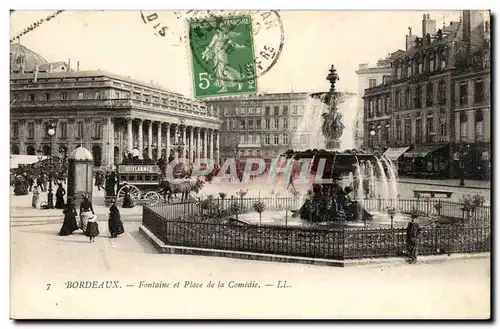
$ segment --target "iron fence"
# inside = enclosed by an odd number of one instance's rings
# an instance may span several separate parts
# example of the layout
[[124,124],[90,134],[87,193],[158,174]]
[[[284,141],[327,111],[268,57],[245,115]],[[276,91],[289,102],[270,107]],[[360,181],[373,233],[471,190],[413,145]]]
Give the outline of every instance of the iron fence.
[[[181,204],[165,204],[143,207],[143,225],[166,244],[192,247],[296,256],[331,259],[355,259],[373,257],[383,257],[400,256],[406,252],[406,230],[401,228],[322,228],[245,225],[230,224],[205,216],[198,216],[206,211],[200,201]],[[463,253],[491,251],[491,233],[489,221],[490,212],[487,207],[478,207],[473,214],[465,215],[461,204],[448,201],[420,199],[402,199],[397,201],[399,211],[405,213],[417,209],[429,216],[439,215],[449,217],[470,219],[457,224],[423,228],[419,237],[419,253],[426,255],[449,253]],[[292,198],[240,198],[236,199],[213,199],[219,209],[229,209],[231,203],[236,201],[241,205],[240,212],[253,211],[253,203],[258,200],[265,202],[267,210],[295,207],[299,203]],[[371,211],[385,211],[385,200],[369,199],[364,201],[364,206]],[[441,207],[434,207],[439,203]]]

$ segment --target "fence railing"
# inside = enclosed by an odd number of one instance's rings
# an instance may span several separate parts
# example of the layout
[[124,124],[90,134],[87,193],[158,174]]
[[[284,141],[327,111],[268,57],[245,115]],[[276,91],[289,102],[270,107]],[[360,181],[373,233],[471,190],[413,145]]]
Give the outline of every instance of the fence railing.
[[[143,206],[143,225],[166,244],[192,247],[296,256],[331,259],[345,259],[400,256],[406,251],[406,230],[399,228],[394,229],[386,228],[326,228],[244,225],[219,223],[204,216],[196,216],[204,212],[201,203],[192,202],[183,204]],[[465,253],[491,251],[491,231],[489,221],[490,211],[484,207],[478,207],[472,217],[460,224],[435,227],[424,227],[419,237],[419,253],[426,255],[461,252]],[[400,212],[409,212],[416,208],[428,215],[437,215],[435,203],[441,203],[440,214],[444,216],[462,218],[461,204],[447,201],[433,200],[401,199],[398,203]],[[253,208],[253,202],[259,200],[263,202],[271,209],[284,209],[285,206],[296,205],[291,198],[244,198],[230,201],[237,201],[243,204],[242,208],[249,210]],[[372,211],[377,210],[382,211],[384,206],[383,200],[371,199],[364,203],[365,207]],[[220,207],[225,210],[231,204],[215,198],[214,202],[221,202]]]

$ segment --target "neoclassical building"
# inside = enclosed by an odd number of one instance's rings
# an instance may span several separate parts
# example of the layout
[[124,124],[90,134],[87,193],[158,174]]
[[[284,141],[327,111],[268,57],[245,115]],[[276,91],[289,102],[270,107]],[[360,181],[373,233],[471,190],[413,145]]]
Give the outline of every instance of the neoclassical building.
[[[125,156],[137,149],[141,158],[157,159],[162,155],[184,156],[192,160],[198,157],[208,157],[219,163],[219,138],[218,134],[221,122],[216,109],[207,107],[202,103],[167,90],[156,84],[149,84],[100,70],[86,71],[73,70],[70,63],[61,62],[49,63],[39,55],[20,45],[12,44],[11,52],[10,96],[11,154],[35,154],[39,148],[46,154],[56,154],[61,150],[69,152],[81,145],[92,151],[96,165],[106,168],[120,164]],[[56,136],[51,138],[47,133],[46,127],[50,123],[56,123]]]

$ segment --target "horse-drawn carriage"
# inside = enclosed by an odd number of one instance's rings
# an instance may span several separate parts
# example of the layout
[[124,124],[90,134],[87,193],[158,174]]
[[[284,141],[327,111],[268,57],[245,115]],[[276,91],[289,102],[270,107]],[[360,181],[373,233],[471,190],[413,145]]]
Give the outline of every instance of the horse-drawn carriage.
[[[126,193],[129,193],[134,203],[138,202],[150,205],[158,204],[161,200],[169,202],[181,202],[186,200],[190,192],[194,191],[198,192],[204,184],[198,179],[184,176],[177,178],[172,177],[167,179],[162,171],[161,166],[150,163],[147,164],[141,163],[128,164],[122,164],[118,166],[117,179],[118,190],[116,195],[119,202],[123,201]],[[179,177],[177,173],[175,176]]]

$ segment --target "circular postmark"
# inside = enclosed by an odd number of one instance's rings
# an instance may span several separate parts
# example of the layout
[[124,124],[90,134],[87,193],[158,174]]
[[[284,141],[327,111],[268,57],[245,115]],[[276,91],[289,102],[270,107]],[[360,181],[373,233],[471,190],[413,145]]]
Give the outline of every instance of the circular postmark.
[[[239,90],[244,83],[253,83],[256,79],[265,74],[276,64],[282,52],[284,44],[284,31],[282,21],[277,11],[237,12],[211,12],[207,15],[194,17],[188,20],[188,35],[194,72],[202,71],[206,73],[207,77],[224,89],[224,85],[236,85]],[[203,83],[199,84],[203,87]]]

